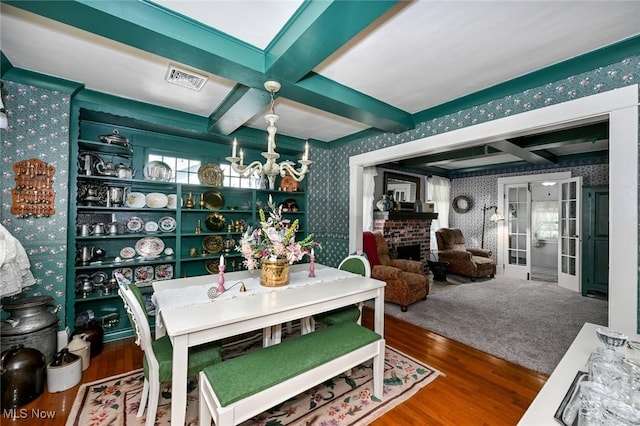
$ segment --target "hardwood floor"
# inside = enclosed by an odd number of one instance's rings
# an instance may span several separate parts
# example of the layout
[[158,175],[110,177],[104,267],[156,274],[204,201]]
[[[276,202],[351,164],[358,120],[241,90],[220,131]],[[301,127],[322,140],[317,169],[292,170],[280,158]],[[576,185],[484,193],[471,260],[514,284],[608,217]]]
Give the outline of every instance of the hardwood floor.
[[[379,426],[390,425],[488,425],[495,426],[516,424],[547,379],[546,375],[532,371],[492,356],[387,315],[385,319],[385,337],[389,345],[441,371],[444,375],[438,378],[410,399],[372,423]],[[13,419],[4,409],[0,423],[4,426],[33,424],[36,419],[39,425],[64,425],[71,409],[79,385],[64,392],[51,394],[46,391],[37,399],[17,410]],[[110,376],[142,367],[142,354],[131,338],[123,341],[108,343],[101,354],[92,359],[90,367],[83,373],[82,384]],[[365,307],[362,324],[372,327],[372,310]]]

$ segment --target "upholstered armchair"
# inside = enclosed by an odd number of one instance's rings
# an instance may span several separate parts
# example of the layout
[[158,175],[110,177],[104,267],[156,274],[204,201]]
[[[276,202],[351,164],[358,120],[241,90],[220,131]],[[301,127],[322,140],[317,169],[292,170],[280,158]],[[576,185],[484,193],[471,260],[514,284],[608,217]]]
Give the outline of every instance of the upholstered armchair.
[[407,311],[409,305],[426,298],[429,292],[429,281],[424,272],[423,262],[404,259],[392,259],[389,254],[388,246],[381,232],[364,232],[363,237],[364,251],[367,255],[371,268],[371,277],[386,282],[385,293],[385,301],[400,305],[403,312]]
[[449,262],[448,272],[469,277],[474,281],[478,277],[483,277],[488,276],[494,278],[496,271],[496,266],[492,256],[491,250],[480,248],[466,248],[464,237],[460,229],[454,228],[441,228],[436,231],[436,235],[438,250],[438,260],[442,262]]

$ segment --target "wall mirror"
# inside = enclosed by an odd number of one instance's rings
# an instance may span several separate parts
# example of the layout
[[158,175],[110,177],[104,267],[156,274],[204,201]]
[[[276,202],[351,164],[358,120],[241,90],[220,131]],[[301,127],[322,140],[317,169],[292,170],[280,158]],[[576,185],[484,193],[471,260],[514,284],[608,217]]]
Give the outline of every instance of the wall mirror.
[[383,192],[385,194],[391,191],[396,202],[403,202],[412,203],[420,199],[420,179],[419,177],[384,171]]

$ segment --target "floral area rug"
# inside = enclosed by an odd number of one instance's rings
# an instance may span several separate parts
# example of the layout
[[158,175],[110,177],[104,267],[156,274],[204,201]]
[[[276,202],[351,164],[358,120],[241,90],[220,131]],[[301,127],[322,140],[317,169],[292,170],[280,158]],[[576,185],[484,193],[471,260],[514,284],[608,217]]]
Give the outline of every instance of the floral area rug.
[[[387,346],[385,356],[384,399],[380,400],[372,395],[372,373],[371,362],[365,363],[318,386],[314,387],[242,424],[243,425],[330,425],[334,426],[349,425],[365,425],[409,398],[440,375],[440,372],[394,349]],[[66,425],[88,426],[111,425],[131,426],[144,424],[146,417],[136,418],[143,385],[142,369],[82,385],[79,389]],[[171,384],[162,384],[161,394],[155,425],[170,425]],[[186,425],[198,425],[198,390],[196,380],[189,380],[188,387]]]

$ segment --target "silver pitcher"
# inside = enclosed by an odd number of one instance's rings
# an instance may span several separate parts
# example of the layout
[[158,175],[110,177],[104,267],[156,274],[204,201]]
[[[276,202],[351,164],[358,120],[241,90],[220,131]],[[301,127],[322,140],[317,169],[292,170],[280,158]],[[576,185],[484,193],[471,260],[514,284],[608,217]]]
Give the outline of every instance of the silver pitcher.
[[105,234],[106,227],[104,223],[96,223],[90,228],[94,236],[101,236]]
[[111,206],[118,207],[123,206],[126,198],[127,187],[113,186],[108,186],[108,198]]

